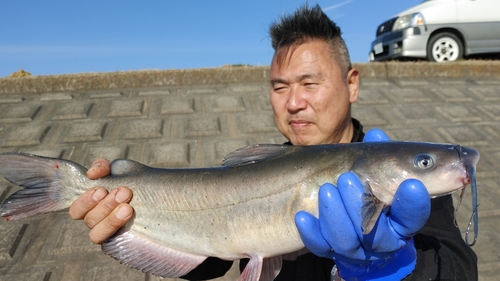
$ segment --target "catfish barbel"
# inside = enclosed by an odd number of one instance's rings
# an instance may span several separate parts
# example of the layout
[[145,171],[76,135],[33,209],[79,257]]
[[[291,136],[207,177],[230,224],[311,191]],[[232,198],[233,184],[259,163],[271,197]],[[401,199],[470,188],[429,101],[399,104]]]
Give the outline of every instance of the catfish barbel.
[[132,206],[135,210],[135,216],[111,238],[102,243],[102,250],[127,266],[162,277],[177,277],[185,275],[209,257],[216,257],[226,260],[251,259],[238,279],[248,281],[273,280],[281,268],[282,256],[305,248],[294,223],[294,216],[301,209],[318,216],[317,200],[319,187],[326,182],[336,183],[340,173],[353,171],[365,185],[367,204],[363,205],[361,226],[366,234],[371,231],[382,209],[391,205],[396,190],[401,182],[408,178],[417,178],[425,184],[431,197],[441,196],[463,188],[470,183],[475,193],[475,168],[480,156],[477,151],[459,145],[390,141],[388,142],[339,144],[310,146],[256,145],[247,147],[228,154],[220,167],[188,169],[162,169],[149,167],[134,161],[122,159],[113,161],[111,165],[111,175],[97,180],[89,180],[86,175],[86,168],[74,162],[18,153],[0,154],[0,174],[13,183],[25,187],[8,197],[1,206],[1,215],[10,220],[60,210],[68,207],[89,188],[99,185],[109,189],[119,186],[128,186],[133,192]]

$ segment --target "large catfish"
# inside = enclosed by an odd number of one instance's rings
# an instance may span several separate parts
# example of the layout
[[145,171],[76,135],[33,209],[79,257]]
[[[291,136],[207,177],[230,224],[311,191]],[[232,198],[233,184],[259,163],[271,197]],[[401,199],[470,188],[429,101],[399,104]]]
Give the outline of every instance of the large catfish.
[[367,199],[366,210],[362,211],[364,231],[370,232],[382,209],[391,205],[395,191],[401,182],[408,178],[417,178],[425,184],[431,197],[448,194],[463,188],[470,183],[475,190],[475,167],[480,155],[477,151],[457,145],[390,141],[378,143],[360,143],[310,146],[254,145],[230,153],[219,167],[192,169],[166,169],[152,168],[131,160],[115,160],[111,167],[112,175],[98,180],[89,180],[86,176],[86,168],[74,162],[18,153],[0,154],[0,173],[8,180],[25,188],[9,196],[1,206],[1,215],[10,220],[64,209],[91,187],[99,185],[110,189],[119,186],[129,186],[133,191],[132,205],[135,210],[135,217],[115,235],[102,244],[103,251],[128,266],[162,277],[178,277],[188,273],[210,256],[228,260],[251,258],[238,280],[273,280],[281,268],[281,255],[305,248],[294,223],[294,216],[300,209],[318,215],[317,196],[319,188],[325,182],[336,183],[340,173],[353,171],[366,186]]

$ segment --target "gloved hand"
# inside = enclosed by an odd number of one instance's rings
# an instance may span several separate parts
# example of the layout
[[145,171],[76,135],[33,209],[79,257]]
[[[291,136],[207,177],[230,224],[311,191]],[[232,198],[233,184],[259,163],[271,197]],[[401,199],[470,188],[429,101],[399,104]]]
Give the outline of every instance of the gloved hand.
[[[413,179],[406,180],[399,186],[389,213],[382,213],[372,231],[364,236],[361,223],[362,196],[364,192],[363,184],[359,180],[356,175],[350,172],[346,172],[340,176],[337,182],[338,188],[329,183],[322,185],[319,192],[318,204],[319,210],[319,219],[306,212],[301,211],[296,214],[295,222],[305,246],[315,255],[334,259],[339,270],[339,276],[346,280],[401,280],[414,270],[416,262],[416,252],[412,238],[426,222],[430,213],[430,199],[426,188],[420,181]],[[385,141],[389,139],[381,130],[371,130],[366,135],[363,141]]]

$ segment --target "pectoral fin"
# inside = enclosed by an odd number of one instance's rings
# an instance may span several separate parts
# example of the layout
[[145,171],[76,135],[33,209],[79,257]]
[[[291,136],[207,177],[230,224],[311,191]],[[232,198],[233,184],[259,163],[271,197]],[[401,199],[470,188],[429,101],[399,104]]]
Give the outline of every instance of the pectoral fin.
[[368,185],[365,186],[365,191],[363,195],[363,203],[361,211],[362,226],[363,230],[363,234],[369,234],[373,229],[377,221],[385,206],[385,204],[379,200],[372,194]]

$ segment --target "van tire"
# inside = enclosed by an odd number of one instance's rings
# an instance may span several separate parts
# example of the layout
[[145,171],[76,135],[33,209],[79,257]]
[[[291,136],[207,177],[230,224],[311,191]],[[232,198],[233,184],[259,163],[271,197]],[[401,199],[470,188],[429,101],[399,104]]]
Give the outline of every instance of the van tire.
[[437,62],[451,61],[455,61],[460,59],[463,57],[464,49],[462,41],[454,33],[444,32],[433,35],[430,39],[427,48],[427,60]]

